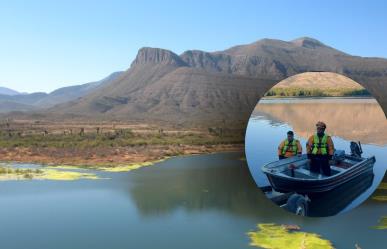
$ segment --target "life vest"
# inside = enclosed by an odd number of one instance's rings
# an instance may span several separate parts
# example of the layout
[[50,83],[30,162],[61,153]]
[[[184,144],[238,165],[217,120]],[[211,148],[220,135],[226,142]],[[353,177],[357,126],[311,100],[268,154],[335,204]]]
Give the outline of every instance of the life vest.
[[327,155],[328,153],[328,145],[327,143],[328,135],[324,134],[324,135],[320,140],[320,137],[316,134],[315,133],[313,140],[312,150],[312,154],[316,155],[320,148],[320,154],[323,155]]
[[284,142],[284,146],[282,150],[282,155],[285,155],[287,151],[292,152],[294,155],[297,154],[298,150],[298,145],[297,147],[298,140],[293,139],[293,140],[290,144],[287,138]]

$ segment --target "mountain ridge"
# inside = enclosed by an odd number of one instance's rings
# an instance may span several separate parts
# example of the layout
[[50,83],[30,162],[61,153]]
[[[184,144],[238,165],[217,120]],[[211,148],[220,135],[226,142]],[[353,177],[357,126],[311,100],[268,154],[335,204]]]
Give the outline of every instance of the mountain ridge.
[[41,92],[36,92],[28,94],[20,94],[10,95],[0,94],[0,113],[4,113],[14,111],[29,111],[34,110],[34,111],[54,106],[58,104],[74,100],[87,94],[98,87],[107,83],[113,80],[118,77],[123,72],[117,71],[104,78],[101,80],[78,85],[75,85],[64,87],[59,88],[49,93]]
[[151,121],[156,120],[162,120],[173,123],[202,123],[223,120],[247,120],[256,103],[261,96],[275,84],[288,77],[305,72],[335,72],[346,76],[365,86],[382,105],[387,106],[387,102],[382,98],[385,94],[384,85],[387,81],[387,60],[382,58],[373,59],[350,55],[330,47],[315,39],[307,37],[303,37],[290,41],[284,41],[273,39],[264,39],[245,45],[238,45],[222,51],[209,52],[198,50],[188,50],[179,55],[169,50],[158,48],[145,47],[141,48],[129,68],[118,77],[102,86],[77,99],[52,107],[46,111],[47,115],[84,115],[90,118],[137,120]]
[[18,95],[23,94],[19,92],[10,88],[5,87],[1,87],[0,85],[0,95],[10,95],[8,96]]

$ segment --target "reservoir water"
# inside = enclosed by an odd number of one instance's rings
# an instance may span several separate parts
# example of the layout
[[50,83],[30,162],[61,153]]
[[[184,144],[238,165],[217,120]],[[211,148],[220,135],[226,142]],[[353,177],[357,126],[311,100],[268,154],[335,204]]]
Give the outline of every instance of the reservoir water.
[[[255,170],[252,178],[243,153],[218,153],[216,154],[189,156],[172,158],[154,165],[127,172],[118,173],[79,169],[79,171],[93,173],[102,178],[97,180],[90,179],[70,181],[36,180],[14,180],[0,181],[0,248],[9,249],[84,249],[157,248],[161,249],[182,248],[209,248],[236,249],[251,248],[248,232],[257,230],[257,224],[267,223],[282,224],[297,224],[304,232],[320,234],[323,239],[330,240],[337,249],[355,248],[355,244],[367,249],[383,249],[387,243],[387,230],[374,228],[380,224],[380,219],[387,215],[387,199],[371,197],[387,196],[386,190],[380,189],[358,207],[349,212],[326,218],[312,218],[295,216],[277,206],[266,198],[256,185],[263,179]],[[253,116],[247,132],[256,132],[261,135],[259,142],[250,140],[256,147],[246,156],[258,159],[256,168],[262,163],[276,158],[274,152],[284,132],[291,127],[302,140],[303,127],[282,120],[272,113],[270,117],[261,113]],[[365,153],[375,154],[377,161],[375,170],[385,171],[385,134],[381,131],[380,120],[373,122],[364,122],[373,126],[367,129],[367,136],[364,130],[356,131],[357,136],[352,139],[362,140]],[[334,132],[336,145],[348,149],[347,141],[351,139],[350,134]],[[373,104],[366,111],[368,118],[377,116],[370,111],[379,106]],[[24,165],[12,164],[13,167],[43,167],[39,165]],[[382,174],[376,174],[375,184],[380,181]],[[364,108],[364,103],[360,106],[353,105],[345,108]],[[333,123],[326,122],[333,128]],[[365,125],[357,125],[363,129]]]

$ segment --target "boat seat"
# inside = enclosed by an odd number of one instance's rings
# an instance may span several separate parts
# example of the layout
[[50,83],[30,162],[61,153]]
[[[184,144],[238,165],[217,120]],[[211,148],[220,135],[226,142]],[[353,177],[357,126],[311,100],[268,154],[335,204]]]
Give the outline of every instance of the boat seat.
[[324,175],[312,172],[309,170],[302,168],[300,168],[296,170],[298,171],[298,172],[308,176],[310,176],[317,179],[321,179],[327,177]]
[[331,166],[331,170],[332,169],[339,172],[345,171],[345,169],[339,167],[333,166]]

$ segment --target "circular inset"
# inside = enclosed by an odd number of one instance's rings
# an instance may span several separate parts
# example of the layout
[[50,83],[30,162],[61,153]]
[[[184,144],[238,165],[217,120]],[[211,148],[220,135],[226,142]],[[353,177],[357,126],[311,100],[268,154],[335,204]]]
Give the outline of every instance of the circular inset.
[[267,92],[257,105],[250,118],[246,133],[246,155],[248,164],[253,177],[257,184],[263,191],[267,197],[280,206],[291,212],[299,215],[319,217],[331,216],[351,210],[367,199],[375,190],[383,178],[387,163],[387,122],[383,111],[375,99],[370,96],[367,90],[355,82],[341,75],[332,73],[304,73],[289,78],[279,83]]

